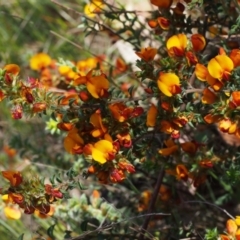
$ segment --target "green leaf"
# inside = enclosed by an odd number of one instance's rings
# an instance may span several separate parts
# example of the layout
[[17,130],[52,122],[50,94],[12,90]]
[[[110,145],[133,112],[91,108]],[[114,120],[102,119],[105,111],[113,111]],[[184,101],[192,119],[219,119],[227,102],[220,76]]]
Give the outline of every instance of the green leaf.
[[80,190],[87,190],[87,187],[85,187],[80,183],[82,182],[78,182],[78,187],[79,185]]
[[24,238],[24,233],[20,235],[17,239],[18,240],[23,240]]
[[55,224],[51,226],[47,229],[47,233],[49,237],[55,239],[54,234],[53,236],[54,227],[57,225]]

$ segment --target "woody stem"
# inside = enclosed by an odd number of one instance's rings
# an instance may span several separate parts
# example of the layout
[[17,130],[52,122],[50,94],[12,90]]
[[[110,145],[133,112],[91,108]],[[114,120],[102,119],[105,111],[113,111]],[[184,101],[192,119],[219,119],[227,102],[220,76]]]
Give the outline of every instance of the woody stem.
[[[154,207],[159,193],[159,190],[161,186],[164,176],[165,173],[164,168],[163,166],[162,166],[159,173],[155,187],[150,203],[148,209],[148,214],[152,213],[154,211]],[[148,227],[152,215],[148,215],[145,219],[145,220],[141,228],[140,235],[141,233],[139,240],[144,240],[144,234],[146,231]]]

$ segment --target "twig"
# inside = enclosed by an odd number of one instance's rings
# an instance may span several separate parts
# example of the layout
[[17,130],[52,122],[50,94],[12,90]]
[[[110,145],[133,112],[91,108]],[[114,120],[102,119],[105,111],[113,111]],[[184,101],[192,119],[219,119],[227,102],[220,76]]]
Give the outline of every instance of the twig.
[[188,89],[184,91],[185,94],[198,92],[202,92],[205,90],[203,89],[198,89],[194,88],[192,89]]
[[162,166],[159,173],[156,185],[152,196],[151,201],[149,205],[148,212],[149,215],[146,217],[144,222],[141,228],[140,236],[139,240],[143,240],[144,238],[144,231],[147,230],[148,225],[151,219],[151,213],[153,212],[154,208],[159,192],[159,190],[163,180],[165,172],[164,169],[164,167]]
[[223,212],[229,217],[234,220],[236,219],[228,212],[224,209],[216,205],[209,202],[203,201],[197,201],[193,200],[195,201],[185,201],[182,203],[200,203],[212,206],[222,211]]
[[104,30],[108,30],[110,32],[114,35],[117,36],[124,41],[126,41],[126,39],[122,37],[122,36],[106,25],[89,17],[85,14],[77,11],[71,8],[65,6],[58,2],[54,0],[50,0],[54,3],[59,6],[68,10],[69,11],[71,11],[79,15],[80,16],[81,16],[94,23],[102,27],[103,27]]
[[85,238],[87,236],[96,232],[100,232],[109,228],[113,228],[112,227],[126,221],[129,221],[139,218],[151,216],[168,216],[172,214],[166,213],[148,213],[150,214],[145,214],[124,219],[118,222],[106,225],[107,226],[101,226],[99,229],[99,227],[96,229],[92,231],[89,231],[85,233],[80,236],[79,236],[72,238],[66,240],[79,240]]

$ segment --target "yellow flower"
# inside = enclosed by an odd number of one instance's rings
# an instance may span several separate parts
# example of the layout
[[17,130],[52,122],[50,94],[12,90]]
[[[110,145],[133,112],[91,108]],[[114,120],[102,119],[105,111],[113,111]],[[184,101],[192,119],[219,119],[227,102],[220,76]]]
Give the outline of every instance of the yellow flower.
[[75,85],[86,84],[87,89],[90,94],[95,98],[105,97],[108,94],[107,91],[109,87],[109,82],[105,74],[101,73],[102,74],[93,76],[93,70],[92,70],[85,76],[81,76],[75,79],[74,82]]
[[73,80],[79,77],[78,73],[75,72],[75,70],[74,72],[70,66],[66,66],[62,65],[63,66],[59,66],[58,70],[60,74],[66,78],[68,80]]
[[183,57],[185,54],[185,50],[187,46],[187,38],[185,34],[178,34],[171,37],[167,40],[167,48],[168,52],[171,57]]
[[52,61],[49,55],[45,53],[39,53],[35,55],[30,59],[30,65],[31,69],[39,71],[50,65]]
[[110,160],[112,160],[114,157],[114,148],[112,142],[111,142],[107,140],[101,140],[97,142],[93,145],[92,152],[92,157],[93,159],[101,164],[103,164]]
[[97,13],[101,12],[101,8],[103,7],[103,3],[102,0],[92,0],[91,3],[90,3],[86,5],[85,5],[84,9],[84,13],[89,17],[93,18],[95,15],[95,13]]
[[233,70],[234,66],[233,61],[228,56],[224,55],[219,55],[214,58],[211,59],[208,64],[208,68],[207,66],[210,75],[214,78],[216,78],[220,80],[228,80],[232,70]]
[[226,224],[226,228],[228,233],[232,235],[234,235],[236,232],[238,228],[237,224],[236,223],[233,219],[229,219]]
[[163,94],[169,97],[170,97],[181,92],[180,83],[180,81],[177,75],[173,73],[160,73],[159,79],[158,79],[157,83],[160,90]]
[[207,81],[207,82],[215,91],[219,91],[223,86],[223,83],[219,80],[218,79],[213,77],[209,74],[208,70],[204,65],[200,64],[196,64],[195,71],[195,73],[197,77],[200,81]]
[[154,58],[157,52],[157,49],[156,48],[148,47],[146,48],[142,48],[140,52],[135,52],[136,54],[137,55],[142,59],[147,62],[152,61]]
[[20,209],[17,208],[12,206],[7,206],[5,207],[4,208],[4,213],[6,217],[6,218],[14,220],[16,220],[20,219],[21,215],[21,213]]
[[149,127],[154,127],[156,123],[156,120],[158,111],[156,106],[152,104],[148,111],[147,116],[147,121],[146,125]]

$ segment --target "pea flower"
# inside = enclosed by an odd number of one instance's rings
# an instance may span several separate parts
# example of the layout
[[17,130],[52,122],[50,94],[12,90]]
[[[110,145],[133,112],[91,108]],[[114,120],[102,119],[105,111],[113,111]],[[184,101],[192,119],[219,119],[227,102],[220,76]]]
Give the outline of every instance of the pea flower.
[[67,152],[71,153],[72,154],[81,154],[83,151],[84,142],[80,135],[78,133],[78,129],[75,127],[69,131],[67,136],[65,137],[64,142],[64,146]]
[[113,143],[107,140],[100,140],[94,144],[92,150],[92,157],[93,159],[101,164],[103,164],[107,162],[108,161],[113,160],[115,156],[115,152],[114,148]]
[[183,57],[185,54],[185,50],[187,46],[187,38],[185,34],[178,34],[169,38],[166,43],[168,52],[171,57]]
[[170,8],[170,7],[172,4],[173,0],[151,0],[151,4],[152,4],[158,7],[162,8],[166,8],[166,9]]
[[78,85],[85,84],[89,93],[93,96],[91,97],[98,98],[104,97],[107,95],[107,91],[109,87],[109,82],[104,73],[100,73],[100,75],[93,75],[93,70],[92,70],[85,76],[81,76],[78,78],[74,79],[74,85]]
[[48,54],[44,53],[39,53],[35,55],[30,59],[30,66],[32,70],[40,71],[49,66],[50,66],[50,65],[52,61],[51,57]]
[[229,80],[229,77],[234,67],[233,61],[228,56],[224,55],[219,55],[214,58],[211,59],[208,64],[208,68],[207,66],[210,75],[214,78],[216,78],[220,80]]
[[140,52],[135,52],[136,54],[137,55],[142,59],[147,62],[152,61],[154,58],[157,52],[157,49],[156,48],[148,47],[146,48],[142,48]]
[[149,127],[154,127],[156,123],[157,114],[158,112],[157,107],[153,104],[152,104],[148,111],[147,116],[147,120],[146,125]]
[[3,177],[7,179],[13,187],[17,187],[18,186],[22,183],[23,179],[21,173],[18,171],[2,171],[2,173]]
[[160,75],[157,82],[159,88],[162,93],[167,96],[170,97],[177,94],[181,92],[180,83],[180,81],[177,75],[173,73],[160,73]]
[[160,154],[164,156],[168,156],[176,152],[177,150],[178,152],[178,146],[174,143],[172,139],[171,138],[166,141],[164,141],[164,142],[167,147],[165,148],[160,149],[159,152]]

